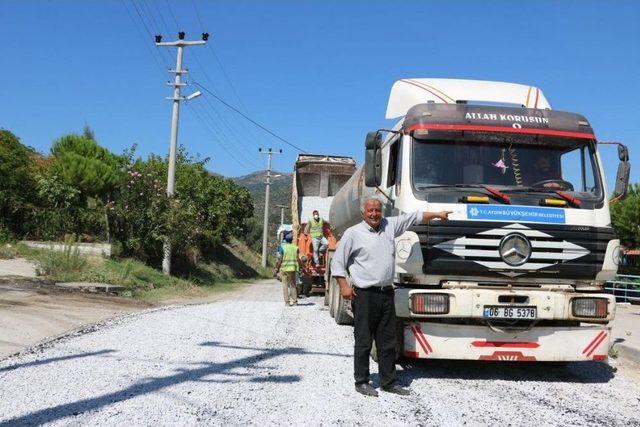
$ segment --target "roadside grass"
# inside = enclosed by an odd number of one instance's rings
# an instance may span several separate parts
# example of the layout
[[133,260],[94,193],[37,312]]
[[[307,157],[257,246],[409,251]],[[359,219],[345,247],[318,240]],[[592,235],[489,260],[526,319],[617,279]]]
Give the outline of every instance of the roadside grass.
[[36,273],[44,278],[58,282],[83,282],[106,283],[126,288],[119,296],[132,298],[153,304],[184,302],[206,298],[220,292],[232,290],[242,284],[269,277],[269,269],[261,269],[259,256],[241,242],[234,241],[226,245],[209,261],[201,263],[181,273],[181,277],[167,275],[134,259],[107,259],[98,256],[80,254],[78,247],[71,242],[66,242],[63,251],[30,248],[23,243],[0,245],[0,258],[9,258],[22,257],[36,263]]

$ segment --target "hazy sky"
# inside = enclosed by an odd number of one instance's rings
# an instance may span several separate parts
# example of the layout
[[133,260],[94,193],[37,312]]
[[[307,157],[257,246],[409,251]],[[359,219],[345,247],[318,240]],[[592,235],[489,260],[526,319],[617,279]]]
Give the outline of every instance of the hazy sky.
[[[101,144],[118,153],[136,142],[139,154],[167,153],[171,110],[167,68],[174,65],[175,50],[155,47],[151,35],[158,33],[175,40],[178,29],[185,30],[188,39],[199,39],[203,29],[211,34],[208,46],[186,48],[184,63],[190,71],[186,81],[199,82],[288,141],[311,152],[354,156],[361,163],[365,132],[390,125],[384,118],[389,89],[396,79],[411,77],[445,77],[511,81],[540,86],[555,109],[579,112],[590,120],[600,140],[622,140],[630,147],[632,163],[637,158],[640,90],[640,1],[490,1],[278,1],[56,0],[0,0],[1,64],[0,126],[13,131],[26,144],[47,153],[54,138],[90,125]],[[182,107],[179,140],[191,152],[212,158],[209,169],[232,177],[265,167],[265,158],[257,153],[258,147],[282,148],[286,154],[274,158],[274,169],[290,172],[298,151],[256,128],[207,93]],[[618,163],[613,148],[604,149],[610,185]],[[631,179],[637,183],[640,173],[636,164]],[[185,95],[197,90],[193,85],[185,87]]]

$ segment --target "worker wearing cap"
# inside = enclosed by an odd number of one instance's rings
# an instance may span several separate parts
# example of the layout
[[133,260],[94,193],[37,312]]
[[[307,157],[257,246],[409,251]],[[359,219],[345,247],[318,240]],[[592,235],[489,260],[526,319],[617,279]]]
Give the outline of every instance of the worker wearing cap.
[[[396,217],[382,218],[382,202],[376,198],[367,198],[362,201],[361,210],[363,221],[347,229],[339,242],[331,262],[331,274],[339,283],[342,297],[351,301],[354,318],[354,375],[356,391],[367,396],[378,396],[378,392],[369,383],[369,356],[372,346],[372,340],[375,339],[378,355],[378,363],[382,390],[392,393],[403,395],[409,394],[409,390],[397,385],[395,372],[396,324],[393,285],[395,247],[394,240],[414,224],[425,223],[433,219],[447,219],[449,212],[417,212],[401,214]],[[345,279],[349,275],[353,288]]]
[[326,250],[328,243],[327,239],[324,236],[324,219],[320,217],[319,212],[314,209],[312,218],[308,220],[305,229],[305,233],[311,236],[313,251],[313,258],[316,266],[320,266],[319,256]]
[[284,300],[285,304],[290,306],[297,305],[296,273],[299,271],[302,266],[298,254],[298,247],[292,243],[293,238],[291,234],[285,234],[285,243],[282,245],[283,253],[276,266],[276,274],[282,271],[281,279],[282,283]]

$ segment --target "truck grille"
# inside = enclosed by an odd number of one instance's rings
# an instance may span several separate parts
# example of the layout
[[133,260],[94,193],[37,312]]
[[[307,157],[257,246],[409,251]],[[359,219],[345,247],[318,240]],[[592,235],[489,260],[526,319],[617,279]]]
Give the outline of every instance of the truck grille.
[[[508,276],[548,277],[553,274],[563,278],[586,279],[594,279],[596,274],[601,270],[608,242],[615,237],[611,228],[581,227],[563,225],[535,224],[522,224],[491,222],[448,221],[441,223],[434,221],[428,226],[415,226],[410,229],[418,234],[425,263],[423,267],[425,274],[446,274],[450,275],[452,271],[464,276],[469,275],[491,275],[497,273]],[[529,255],[518,265],[511,265],[505,262],[500,252],[501,241],[504,237],[514,233],[524,236],[530,245]]]

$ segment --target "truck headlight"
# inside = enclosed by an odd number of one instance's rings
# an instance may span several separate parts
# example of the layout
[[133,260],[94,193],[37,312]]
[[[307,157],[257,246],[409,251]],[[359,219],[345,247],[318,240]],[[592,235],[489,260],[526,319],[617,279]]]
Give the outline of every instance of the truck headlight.
[[412,294],[410,298],[411,306],[411,311],[415,314],[445,314],[449,312],[449,294],[429,293],[418,293],[416,294]]
[[574,317],[595,318],[606,318],[608,313],[608,300],[604,298],[597,298],[582,297],[572,299],[572,313]]

